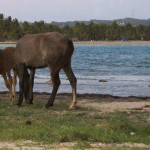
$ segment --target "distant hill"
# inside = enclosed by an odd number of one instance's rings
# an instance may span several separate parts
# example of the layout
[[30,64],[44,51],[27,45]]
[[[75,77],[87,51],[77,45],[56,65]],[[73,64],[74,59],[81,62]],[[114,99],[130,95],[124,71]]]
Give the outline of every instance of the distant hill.
[[66,26],[66,25],[73,26],[78,22],[84,22],[85,24],[89,24],[91,22],[99,24],[102,23],[109,24],[113,24],[111,23],[115,21],[120,25],[124,25],[128,23],[130,23],[134,26],[136,26],[140,24],[146,25],[150,25],[150,19],[141,19],[129,18],[125,18],[123,19],[109,20],[99,20],[93,19],[89,21],[74,21],[60,22],[54,22],[56,21],[51,22],[52,24],[57,25],[61,27]]

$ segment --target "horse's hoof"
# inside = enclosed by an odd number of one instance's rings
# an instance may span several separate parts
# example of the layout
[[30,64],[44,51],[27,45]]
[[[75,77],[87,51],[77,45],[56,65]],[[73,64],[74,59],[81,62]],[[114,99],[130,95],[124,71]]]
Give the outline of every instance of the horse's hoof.
[[69,108],[70,111],[74,109],[74,105],[71,105]]
[[31,101],[27,101],[27,105],[28,104],[30,105],[34,103]]
[[74,109],[71,107],[69,107],[69,111],[72,111]]
[[54,106],[52,105],[54,104],[46,104],[45,107],[47,109]]
[[76,106],[70,106],[69,109],[69,111],[75,110],[79,108]]
[[16,105],[20,107],[22,105],[20,103],[16,103],[18,104]]

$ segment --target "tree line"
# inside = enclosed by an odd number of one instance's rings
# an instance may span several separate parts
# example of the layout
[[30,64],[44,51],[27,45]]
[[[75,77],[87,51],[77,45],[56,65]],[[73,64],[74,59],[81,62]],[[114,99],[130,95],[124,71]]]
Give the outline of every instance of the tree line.
[[9,40],[18,40],[22,34],[29,33],[33,34],[36,33],[52,32],[55,31],[63,33],[63,34],[71,39],[76,40],[83,41],[96,40],[112,40],[110,41],[116,40],[120,40],[123,38],[121,37],[126,37],[127,40],[150,40],[150,26],[141,25],[135,26],[131,26],[133,25],[129,23],[122,26],[118,25],[117,22],[114,22],[110,25],[109,25],[102,23],[98,24],[91,22],[87,25],[82,22],[78,22],[72,27],[71,27],[67,25],[63,27],[59,27],[59,26],[48,23],[46,23],[43,21],[36,21],[32,23],[28,22],[29,21],[20,22],[16,19],[12,19],[11,16],[9,16],[5,18],[3,14],[0,14],[0,41]]

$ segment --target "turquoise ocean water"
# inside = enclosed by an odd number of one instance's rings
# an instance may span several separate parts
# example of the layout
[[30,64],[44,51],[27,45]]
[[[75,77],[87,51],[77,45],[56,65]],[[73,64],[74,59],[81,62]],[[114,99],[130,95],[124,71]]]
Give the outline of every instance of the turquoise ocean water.
[[[109,94],[119,96],[150,96],[150,86],[149,88],[150,82],[150,45],[91,45],[81,45],[79,46],[75,46],[75,51],[72,58],[72,67],[76,76],[78,81],[77,88],[77,93],[86,93],[105,94]],[[39,69],[36,71],[35,80],[34,91],[41,92],[51,92],[52,88],[47,82],[49,81],[50,77],[48,67],[43,69]],[[71,93],[71,88],[68,81],[63,71],[61,71],[60,74],[61,81],[61,85],[58,92],[61,93]],[[0,75],[0,91],[6,91],[4,83]],[[107,80],[107,82],[97,82],[102,79]],[[1,50],[9,45],[0,46]],[[17,89],[18,91],[18,86]]]

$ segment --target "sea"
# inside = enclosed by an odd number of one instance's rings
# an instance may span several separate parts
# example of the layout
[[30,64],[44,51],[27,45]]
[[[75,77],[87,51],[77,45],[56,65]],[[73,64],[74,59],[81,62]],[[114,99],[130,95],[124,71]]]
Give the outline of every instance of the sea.
[[[150,45],[75,45],[75,50],[72,59],[72,65],[73,71],[77,79],[77,93],[83,94],[87,93],[92,94],[109,94],[109,95],[125,97],[132,96],[137,96],[141,97],[150,96]],[[34,89],[35,92],[46,92],[51,93],[53,87],[49,84],[50,76],[48,67],[43,69],[36,69]],[[58,93],[71,93],[72,91],[71,87],[67,78],[63,71],[60,71],[60,75],[61,83]],[[0,91],[8,91],[1,76],[0,77]],[[9,46],[7,45],[1,45],[0,49],[3,49]],[[99,80],[105,80],[108,82],[99,82]],[[17,85],[17,92],[18,90],[18,83]],[[16,45],[8,45],[10,46],[14,46]]]

